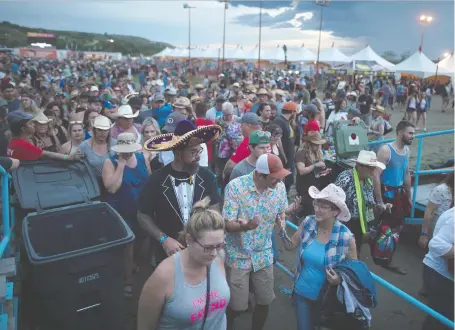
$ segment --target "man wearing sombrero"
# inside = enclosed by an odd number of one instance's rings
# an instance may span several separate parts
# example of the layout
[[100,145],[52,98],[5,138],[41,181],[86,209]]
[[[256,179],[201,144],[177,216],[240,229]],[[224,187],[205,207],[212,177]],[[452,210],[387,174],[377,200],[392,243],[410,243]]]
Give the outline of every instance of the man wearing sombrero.
[[190,122],[185,120],[178,123],[174,132],[156,136],[145,142],[144,149],[155,152],[164,151],[172,151],[174,155],[174,160],[163,168],[153,173],[141,193],[139,200],[138,221],[147,233],[160,242],[163,248],[157,251],[157,261],[162,261],[168,256],[172,255],[184,247],[177,240],[178,236],[188,221],[194,204],[209,195],[212,205],[221,203],[213,174],[206,169],[199,167],[199,162],[202,149],[201,145],[217,138],[222,128],[214,124],[197,128]]

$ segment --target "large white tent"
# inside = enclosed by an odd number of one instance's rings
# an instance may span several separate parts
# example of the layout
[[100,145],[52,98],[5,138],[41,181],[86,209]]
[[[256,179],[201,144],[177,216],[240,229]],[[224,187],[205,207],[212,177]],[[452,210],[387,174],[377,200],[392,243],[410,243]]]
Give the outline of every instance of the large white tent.
[[[429,59],[426,55],[419,51],[418,51],[412,55],[408,58],[394,67],[394,71],[398,73],[406,73],[414,75],[423,78],[434,76],[436,72],[436,64]],[[452,76],[452,74],[446,69],[440,66],[438,70],[438,75],[443,75]]]
[[355,61],[362,61],[375,62],[379,65],[387,68],[391,68],[395,65],[394,64],[386,60],[380,56],[368,45],[365,48],[356,53],[351,56],[351,59]]
[[337,49],[337,48],[334,47],[323,50],[321,53],[320,51],[319,62],[329,63],[327,64],[335,65],[333,64],[347,63],[351,62],[351,58],[347,56]]
[[296,49],[291,49],[288,53],[288,61],[291,62],[299,62],[303,61],[304,62],[315,61],[317,57],[316,56],[313,52],[309,50],[309,49],[302,46]]
[[452,53],[450,56],[442,60],[438,63],[439,69],[443,68],[453,73],[455,72],[454,54]]

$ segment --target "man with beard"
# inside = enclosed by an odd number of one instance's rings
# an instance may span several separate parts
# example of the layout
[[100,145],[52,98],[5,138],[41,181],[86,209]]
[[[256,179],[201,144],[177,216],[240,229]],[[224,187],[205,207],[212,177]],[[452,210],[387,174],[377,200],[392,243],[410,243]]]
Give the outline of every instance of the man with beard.
[[[410,198],[411,196],[411,178],[409,168],[409,145],[411,145],[415,134],[415,126],[411,123],[407,121],[401,121],[396,128],[397,137],[395,141],[381,146],[377,154],[377,161],[387,166],[384,170],[377,169],[374,176],[374,188],[375,198],[383,213],[386,209],[385,204],[389,203],[393,205],[391,214],[381,217],[385,220],[382,224],[389,227],[395,233],[397,238],[404,223],[404,218],[409,215],[411,204]],[[390,270],[402,275],[407,273],[398,267],[388,264],[383,265]]]
[[187,223],[190,216],[193,205],[197,202],[209,196],[213,207],[219,208],[220,199],[213,174],[206,169],[199,167],[199,162],[202,151],[201,145],[217,138],[222,128],[215,124],[196,128],[191,122],[184,120],[178,124],[173,134],[164,134],[155,137],[146,142],[144,148],[152,152],[167,151],[174,151],[174,160],[163,168],[152,173],[147,184],[142,191],[139,200],[138,220],[143,229],[161,244],[162,248],[157,251],[157,263],[179,251],[184,248],[178,240],[179,234]]

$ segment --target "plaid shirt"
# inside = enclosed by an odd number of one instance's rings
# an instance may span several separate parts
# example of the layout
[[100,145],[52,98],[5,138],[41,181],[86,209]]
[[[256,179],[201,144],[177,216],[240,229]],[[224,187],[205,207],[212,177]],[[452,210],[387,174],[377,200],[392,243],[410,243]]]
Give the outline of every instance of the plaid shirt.
[[[325,252],[324,263],[327,269],[333,267],[340,262],[346,259],[349,249],[350,240],[353,235],[348,228],[339,221],[335,220],[329,242],[325,245]],[[301,242],[300,251],[298,255],[296,277],[296,282],[298,279],[303,265],[303,261],[302,259],[304,250],[316,239],[317,233],[317,222],[314,215],[309,215],[303,222],[303,228],[301,236]]]

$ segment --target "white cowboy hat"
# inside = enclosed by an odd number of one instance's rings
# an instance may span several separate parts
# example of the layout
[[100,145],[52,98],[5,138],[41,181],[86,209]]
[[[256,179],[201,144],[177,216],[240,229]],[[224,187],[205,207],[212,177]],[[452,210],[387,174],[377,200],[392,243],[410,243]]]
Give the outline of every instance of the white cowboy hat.
[[158,79],[159,80],[155,80],[156,85],[162,87],[160,86],[164,86],[164,82],[162,80]]
[[136,152],[142,149],[142,146],[138,143],[136,141],[137,139],[133,133],[126,132],[118,135],[116,145],[112,146],[111,148],[114,152],[121,153],[131,153]]
[[357,159],[353,159],[355,162],[363,165],[381,168],[379,169],[383,170],[387,167],[384,164],[378,161],[375,152],[372,151],[362,150],[359,153],[359,154]]
[[338,220],[342,222],[347,222],[351,219],[351,215],[349,210],[345,203],[346,197],[345,192],[339,187],[332,183],[320,191],[315,187],[311,186],[308,191],[311,198],[316,199],[322,199],[332,203],[337,206],[340,211],[339,215],[337,217]]
[[138,111],[135,113],[134,113],[132,108],[130,105],[126,104],[119,107],[116,115],[120,118],[126,118],[130,119],[131,118],[135,118],[139,115],[139,111]]
[[103,130],[107,130],[111,129],[112,125],[110,119],[102,115],[99,115],[95,117],[93,121],[93,125],[92,126],[97,129]]
[[33,121],[37,122],[41,124],[46,124],[52,121],[52,119],[50,119],[46,116],[45,116],[43,112],[39,112],[33,119]]

